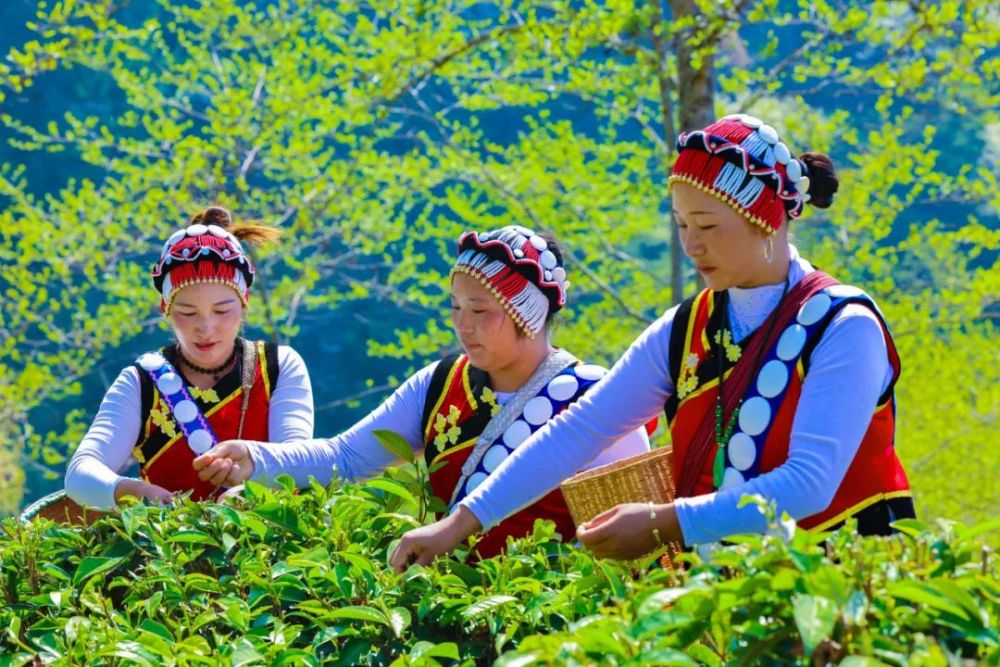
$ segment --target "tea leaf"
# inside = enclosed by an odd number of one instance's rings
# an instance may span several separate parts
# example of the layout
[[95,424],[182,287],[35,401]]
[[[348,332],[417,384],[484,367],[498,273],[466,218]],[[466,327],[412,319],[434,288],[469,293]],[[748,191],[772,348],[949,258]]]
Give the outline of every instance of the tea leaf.
[[149,618],[142,621],[139,625],[139,629],[155,634],[171,642],[176,641],[171,632],[162,624]]
[[964,543],[977,538],[982,535],[1000,531],[1000,517],[998,517],[967,528],[958,529],[956,543],[959,544]]
[[396,607],[389,612],[388,616],[390,625],[396,637],[401,638],[406,628],[411,624],[412,616],[408,609],[401,607]]
[[397,481],[384,477],[380,477],[367,481],[364,488],[374,488],[389,493],[398,497],[409,503],[417,504],[417,500],[410,491]]
[[460,657],[458,646],[452,642],[439,643],[437,644],[425,641],[419,641],[415,643],[410,651],[410,658],[415,661],[424,658],[437,658],[458,660]]
[[86,556],[81,562],[73,576],[72,584],[76,587],[89,578],[112,570],[120,564],[124,559],[120,557],[116,558]]
[[173,543],[202,544],[214,546],[219,546],[218,542],[208,534],[201,531],[190,529],[180,529],[172,534],[167,541]]
[[936,613],[943,612],[949,613],[961,618],[970,619],[969,613],[959,604],[927,583],[916,581],[903,581],[890,584],[887,592],[893,597],[929,607]]
[[306,530],[301,518],[295,510],[288,506],[277,502],[267,502],[250,511],[251,513],[300,537],[304,535]]
[[893,528],[894,528],[902,533],[914,538],[918,538],[930,532],[930,528],[925,523],[915,519],[900,519],[892,523]]
[[265,657],[259,653],[252,643],[247,638],[242,638],[236,644],[236,646],[231,655],[231,663],[232,667],[242,667],[259,663],[265,661]]
[[470,620],[496,608],[518,601],[518,598],[507,595],[492,595],[471,605],[462,612],[463,618]]
[[811,656],[813,652],[820,642],[831,635],[836,623],[836,605],[827,598],[809,595],[803,595],[796,598],[794,602],[794,617],[796,626],[802,639],[807,656]]
[[352,620],[357,620],[375,623],[391,627],[391,622],[386,615],[377,609],[366,606],[348,606],[335,609],[330,611],[324,616],[324,620],[337,620],[341,619]]
[[383,447],[397,458],[412,464],[415,460],[415,454],[412,447],[404,438],[394,431],[382,429],[376,429],[372,433]]

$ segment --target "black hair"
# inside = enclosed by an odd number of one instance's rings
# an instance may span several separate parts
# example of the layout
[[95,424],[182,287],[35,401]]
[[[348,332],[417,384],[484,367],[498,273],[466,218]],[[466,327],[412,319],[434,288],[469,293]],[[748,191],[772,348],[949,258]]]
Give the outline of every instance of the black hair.
[[821,209],[827,208],[832,204],[834,195],[838,190],[839,182],[834,165],[830,157],[822,153],[812,152],[807,152],[799,155],[799,160],[806,165],[810,182],[808,193],[810,197],[809,204]]

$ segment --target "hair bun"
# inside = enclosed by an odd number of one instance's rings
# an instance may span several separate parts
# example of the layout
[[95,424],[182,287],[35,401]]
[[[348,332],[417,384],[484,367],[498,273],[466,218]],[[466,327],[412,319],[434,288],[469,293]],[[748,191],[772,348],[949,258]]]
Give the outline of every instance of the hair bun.
[[809,204],[822,209],[828,208],[832,204],[834,196],[838,189],[839,183],[832,160],[824,153],[807,152],[800,155],[798,159],[807,166],[810,183],[808,191],[810,197]]
[[191,224],[215,225],[225,229],[233,226],[233,220],[229,211],[221,206],[211,206],[196,214],[191,219]]

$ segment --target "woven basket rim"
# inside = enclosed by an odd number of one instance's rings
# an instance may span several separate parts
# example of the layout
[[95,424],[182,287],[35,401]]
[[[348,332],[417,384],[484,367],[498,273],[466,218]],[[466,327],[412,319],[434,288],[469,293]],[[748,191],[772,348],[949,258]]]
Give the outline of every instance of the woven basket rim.
[[573,486],[582,483],[595,480],[601,477],[634,467],[645,467],[651,465],[660,459],[665,458],[669,459],[672,454],[672,447],[664,446],[630,457],[622,459],[587,470],[583,471],[564,481],[561,485],[562,487]]

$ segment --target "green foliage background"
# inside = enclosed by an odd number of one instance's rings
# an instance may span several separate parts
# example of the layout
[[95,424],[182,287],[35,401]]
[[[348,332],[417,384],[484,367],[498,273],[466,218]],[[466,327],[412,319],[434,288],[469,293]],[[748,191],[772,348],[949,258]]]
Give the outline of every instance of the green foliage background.
[[[166,338],[146,276],[161,241],[195,209],[214,201],[283,228],[284,245],[262,254],[251,324],[264,335],[299,347],[314,372],[321,435],[344,428],[409,371],[455,344],[445,319],[446,273],[454,240],[462,229],[518,223],[554,231],[568,248],[573,305],[557,332],[557,342],[580,356],[611,364],[644,326],[680,297],[670,286],[676,268],[686,295],[696,288],[689,270],[673,262],[666,181],[675,133],[691,118],[740,110],[768,118],[795,151],[828,150],[839,164],[843,184],[835,206],[795,224],[802,254],[846,282],[858,283],[879,300],[895,333],[902,359],[897,446],[910,474],[921,515],[976,521],[1000,510],[996,317],[1000,133],[998,121],[1000,16],[991,2],[670,2],[574,1],[469,3],[429,0],[369,4],[303,1],[126,3],[64,0],[39,7],[0,65],[0,126],[7,144],[0,186],[0,512],[12,513],[27,500],[58,483],[66,456],[79,441],[106,385],[132,356]],[[707,99],[688,100],[690,73],[710,75]],[[24,18],[24,4],[10,3],[2,11]]]

